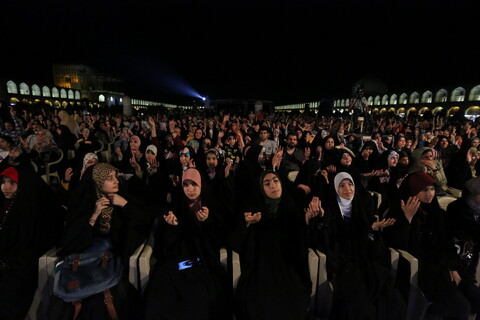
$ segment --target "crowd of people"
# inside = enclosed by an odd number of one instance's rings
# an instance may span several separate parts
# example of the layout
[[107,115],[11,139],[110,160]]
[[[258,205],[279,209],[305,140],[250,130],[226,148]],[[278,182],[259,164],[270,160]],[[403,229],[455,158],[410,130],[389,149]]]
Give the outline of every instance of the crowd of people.
[[[21,107],[3,105],[0,127],[0,297],[0,319],[24,319],[31,304],[37,284],[38,257],[56,246],[60,262],[56,268],[54,291],[46,307],[47,319],[231,319],[233,313],[237,319],[311,319],[315,314],[310,305],[312,285],[308,265],[308,248],[326,253],[328,278],[333,292],[329,319],[405,319],[408,299],[408,270],[399,269],[396,278],[392,275],[389,248],[406,250],[419,260],[418,284],[429,303],[427,316],[443,319],[467,319],[471,314],[480,313],[480,291],[476,277],[480,248],[480,190],[479,163],[480,123],[465,119],[454,121],[437,117],[376,115],[363,134],[355,119],[311,113],[255,113],[167,110],[132,115],[110,114],[105,110],[71,110],[42,108],[33,112]],[[128,259],[139,245],[153,235],[154,256],[157,260],[144,293],[138,291],[128,282]],[[230,277],[221,265],[219,254],[221,248],[236,251],[240,256],[241,274],[233,296]],[[89,270],[91,277],[86,280],[81,271],[85,255],[96,256],[101,263]],[[52,161],[59,176],[48,184],[41,178]],[[108,284],[92,289],[91,282]]]

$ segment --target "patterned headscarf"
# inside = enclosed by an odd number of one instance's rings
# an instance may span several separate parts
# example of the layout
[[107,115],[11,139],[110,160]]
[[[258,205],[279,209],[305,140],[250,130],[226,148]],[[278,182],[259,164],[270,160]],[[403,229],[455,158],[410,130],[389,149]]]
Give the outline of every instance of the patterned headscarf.
[[[117,171],[117,168],[107,163],[97,163],[94,167],[92,172],[93,176],[93,181],[94,179],[96,189],[97,199],[108,196],[103,192],[103,187],[104,183],[110,175],[112,171]],[[100,231],[103,233],[108,233],[110,229],[111,225],[111,221],[113,209],[113,206],[109,206],[101,211],[100,216]]]
[[94,153],[88,153],[84,156],[83,163],[82,171],[83,173],[86,169],[86,166],[89,161],[93,159],[99,160],[97,155]]

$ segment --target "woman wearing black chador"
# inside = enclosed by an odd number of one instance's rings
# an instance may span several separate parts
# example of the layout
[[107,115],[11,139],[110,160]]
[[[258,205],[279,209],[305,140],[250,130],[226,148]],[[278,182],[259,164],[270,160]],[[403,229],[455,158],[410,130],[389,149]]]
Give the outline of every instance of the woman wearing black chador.
[[[65,230],[61,248],[57,254],[63,262],[56,265],[56,271],[54,287],[54,293],[51,297],[48,308],[48,319],[52,320],[69,319],[117,319],[137,319],[140,311],[140,298],[138,292],[128,281],[128,259],[135,250],[147,237],[150,231],[153,217],[139,202],[119,190],[120,186],[117,177],[117,169],[108,163],[98,163],[87,168],[73,194],[72,199],[68,206]],[[68,301],[64,294],[65,288],[61,287],[62,273],[69,271],[62,267],[66,264],[67,258],[88,252],[94,252],[99,247],[112,253],[113,257],[105,262],[98,263],[97,268],[105,268],[110,264],[114,263],[114,277],[113,286],[104,288],[100,291],[76,301]],[[82,267],[81,259],[77,269]],[[95,282],[103,280],[95,277]]]
[[380,221],[373,215],[372,202],[365,199],[365,195],[359,192],[354,180],[351,175],[345,172],[340,172],[335,175],[329,198],[332,199],[325,208],[325,216],[317,218],[312,223],[313,229],[311,235],[312,246],[325,253],[327,257],[327,270],[328,278],[333,286],[333,304],[331,312],[331,319],[340,320],[390,320],[394,319],[403,320],[405,316],[405,304],[398,291],[394,289],[394,283],[390,268],[390,251],[384,244],[382,237],[381,228],[388,227],[395,223],[394,219],[385,219]]
[[158,261],[154,267],[145,294],[145,305],[146,319],[165,320],[221,320],[231,318],[228,307],[228,280],[225,271],[220,262],[220,247],[224,245],[223,236],[225,228],[212,199],[205,189],[205,184],[198,170],[194,168],[188,168],[182,173],[181,187],[176,189],[177,193],[172,196],[173,207],[161,216],[158,223],[159,227],[155,235],[154,255]]
[[65,212],[56,196],[48,186],[31,168],[15,167],[9,167],[0,174],[1,187],[0,200],[0,319],[24,319],[32,302],[33,296],[38,284],[38,258],[47,251],[57,245],[62,231]]
[[284,187],[277,172],[267,170],[260,175],[257,196],[247,200],[254,200],[239,210],[236,227],[231,234],[230,242],[233,249],[240,254],[241,273],[235,293],[234,302],[234,311],[238,320],[260,320],[269,319],[288,320],[295,319],[300,320],[307,319],[311,289],[311,283],[308,266],[308,249],[306,235],[307,225],[312,216],[320,214],[321,208],[319,199],[315,196],[304,211],[302,205],[297,204]]

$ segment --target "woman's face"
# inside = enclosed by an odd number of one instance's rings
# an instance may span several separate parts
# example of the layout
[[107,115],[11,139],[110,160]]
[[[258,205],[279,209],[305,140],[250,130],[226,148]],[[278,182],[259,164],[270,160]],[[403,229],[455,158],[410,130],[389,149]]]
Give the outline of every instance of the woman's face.
[[119,188],[119,182],[116,176],[117,174],[118,173],[114,170],[113,170],[105,181],[103,185],[102,191],[106,194],[110,194],[118,192]]
[[1,190],[4,195],[6,199],[11,199],[14,195],[17,190],[18,186],[16,182],[13,180],[5,176],[4,175],[1,179]]
[[150,150],[146,152],[145,155],[147,162],[150,163],[154,162],[156,159],[156,155],[152,152]]
[[190,156],[186,154],[190,152],[189,151],[187,148],[185,148],[180,155],[179,159],[181,163],[182,167],[188,167],[189,165]]
[[201,193],[201,189],[196,183],[191,180],[185,180],[183,183],[183,190],[185,194],[189,200],[195,200],[199,197]]
[[201,139],[203,135],[203,131],[201,129],[197,129],[195,132],[195,139],[199,140]]
[[267,196],[268,197],[272,199],[277,199],[281,197],[282,193],[282,187],[281,183],[279,179],[276,175],[272,173],[269,173],[264,176],[262,183],[264,192]]
[[96,158],[92,158],[88,160],[85,164],[85,168],[87,168],[99,162],[98,161]]
[[398,157],[396,156],[391,157],[388,161],[389,168],[390,167],[396,167],[398,163]]
[[347,166],[347,167],[351,165],[352,161],[352,157],[347,153],[343,153],[342,157],[340,161],[340,162],[343,166]]
[[328,150],[330,150],[334,148],[334,142],[333,138],[328,138],[325,143],[325,148]]
[[435,197],[435,190],[434,186],[427,186],[427,187],[423,189],[418,193],[417,198],[418,198],[420,202],[424,203],[428,203],[427,204],[432,202],[434,197]]
[[89,135],[89,131],[87,130],[83,130],[82,133],[82,135],[84,139],[88,139]]
[[211,153],[208,153],[206,157],[206,163],[208,168],[216,168],[218,164],[218,160],[215,154]]
[[352,181],[348,179],[343,179],[345,180],[342,180],[338,187],[338,195],[342,198],[348,200],[352,199],[354,197],[355,193],[355,189],[354,185]]
[[433,160],[433,152],[429,151],[425,152],[423,155],[422,153],[421,160]]
[[137,139],[131,138],[130,141],[130,148],[133,150],[138,150],[140,145],[140,144]]

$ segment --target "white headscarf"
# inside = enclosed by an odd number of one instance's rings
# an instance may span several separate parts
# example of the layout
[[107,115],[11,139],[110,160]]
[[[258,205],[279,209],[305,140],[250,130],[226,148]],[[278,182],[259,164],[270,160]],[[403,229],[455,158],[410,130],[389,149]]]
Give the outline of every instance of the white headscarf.
[[339,206],[342,216],[343,217],[351,218],[353,196],[350,200],[340,197],[338,193],[338,189],[341,182],[346,179],[350,180],[352,183],[354,187],[356,185],[355,184],[351,175],[345,172],[340,172],[335,176],[334,181],[334,187],[337,194],[337,202]]

